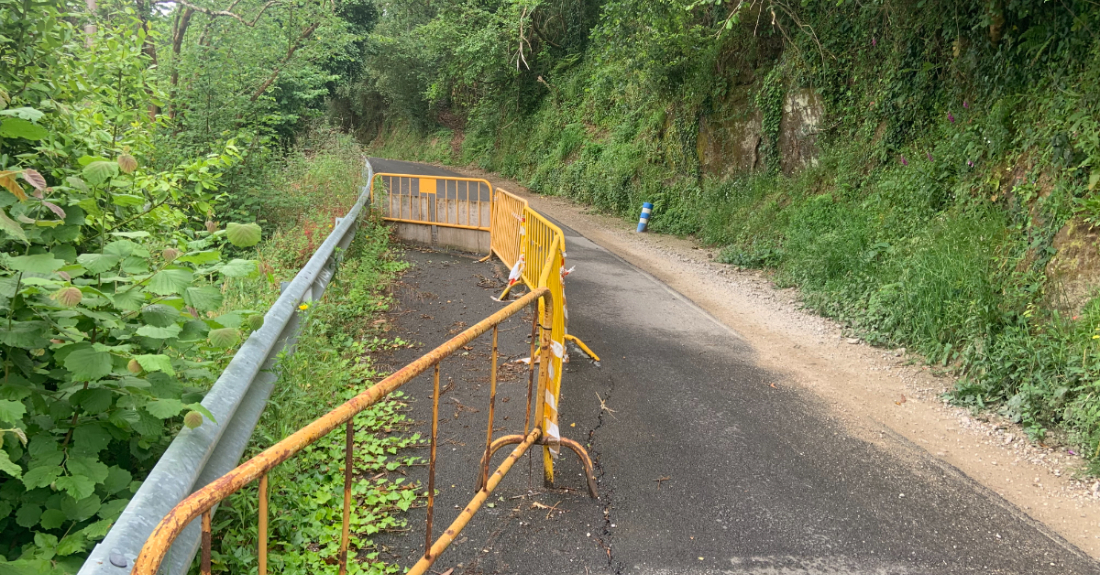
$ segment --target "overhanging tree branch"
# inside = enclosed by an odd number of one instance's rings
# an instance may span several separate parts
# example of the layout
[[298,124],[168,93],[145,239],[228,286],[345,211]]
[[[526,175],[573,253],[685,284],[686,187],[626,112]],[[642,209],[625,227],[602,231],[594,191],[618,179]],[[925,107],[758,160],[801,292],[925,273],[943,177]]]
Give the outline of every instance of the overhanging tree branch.
[[260,96],[262,96],[278,77],[283,67],[288,63],[295,53],[301,46],[314,32],[320,26],[320,22],[315,22],[306,27],[295,42],[289,47],[286,55],[279,64],[274,69],[272,73],[268,78],[253,94],[249,100],[254,103]]
[[227,10],[215,10],[195,5],[185,0],[158,0],[156,4],[176,4],[181,5],[191,10],[213,17],[227,17],[234,18],[246,26],[253,27],[266,10],[271,7],[282,3],[281,0],[269,0],[251,20],[247,20],[242,16],[230,10],[237,4],[236,0]]

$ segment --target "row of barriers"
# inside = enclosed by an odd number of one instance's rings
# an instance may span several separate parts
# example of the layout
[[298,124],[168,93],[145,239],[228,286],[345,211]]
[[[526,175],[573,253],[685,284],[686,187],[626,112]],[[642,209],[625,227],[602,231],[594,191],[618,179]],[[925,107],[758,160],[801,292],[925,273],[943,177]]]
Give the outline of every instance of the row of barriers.
[[[376,174],[370,181],[368,195],[370,210],[389,222],[490,232],[491,251],[512,269],[512,281],[499,298],[508,305],[385,379],[190,495],[164,516],[146,541],[134,563],[134,575],[153,575],[161,569],[175,541],[198,518],[201,522],[201,574],[212,574],[213,513],[220,502],[253,482],[259,482],[257,573],[266,575],[268,564],[268,473],[278,465],[300,453],[303,449],[341,427],[345,429],[343,517],[338,559],[340,575],[348,572],[351,515],[354,504],[353,485],[364,479],[354,477],[354,417],[420,375],[432,371],[433,407],[429,448],[425,553],[407,574],[424,575],[457,536],[520,457],[535,445],[543,445],[545,482],[551,486],[554,480],[554,459],[563,445],[577,454],[586,475],[588,491],[593,498],[598,497],[591,459],[580,443],[561,436],[558,424],[559,400],[567,337],[598,361],[583,343],[567,334],[568,315],[564,287],[566,274],[564,233],[560,229],[530,207],[526,201],[483,180],[397,174]],[[474,498],[440,536],[433,540],[436,461],[441,362],[480,336],[492,331],[492,339],[487,432]],[[493,438],[498,365],[498,325],[529,307],[538,309],[532,318],[526,413],[523,433]],[[507,445],[517,445],[495,471],[489,472],[492,455]],[[528,294],[507,302],[509,290],[521,281],[530,288]]]
[[[547,394],[538,396],[543,405],[544,420],[539,422],[544,435],[544,469],[547,485],[554,482],[554,456],[558,455],[561,438],[558,417],[563,363],[566,359],[566,342],[572,342],[596,362],[600,358],[578,338],[568,333],[568,310],[565,292],[565,277],[571,272],[566,267],[565,236],[561,229],[529,206],[527,201],[482,179],[441,176],[426,176],[391,173],[376,173],[370,184],[370,206],[387,221],[486,231],[490,233],[490,258],[495,255],[511,269],[509,283],[499,299],[504,301],[514,285],[522,283],[532,289],[547,288],[552,295],[554,321],[549,331],[551,356]],[[476,225],[469,214],[477,214]],[[544,302],[540,301],[540,316]]]

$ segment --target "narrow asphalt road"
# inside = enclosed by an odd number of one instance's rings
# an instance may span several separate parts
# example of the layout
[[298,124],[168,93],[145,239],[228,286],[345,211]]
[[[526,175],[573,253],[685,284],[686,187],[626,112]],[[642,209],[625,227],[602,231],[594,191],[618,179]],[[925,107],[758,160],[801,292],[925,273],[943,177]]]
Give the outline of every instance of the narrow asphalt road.
[[[594,574],[598,573],[677,574],[1100,574],[1098,564],[1014,507],[923,450],[886,431],[874,443],[850,433],[809,391],[775,384],[782,378],[757,366],[751,344],[668,287],[558,222],[565,232],[569,263],[577,268],[567,281],[571,332],[586,341],[604,360],[598,367],[575,352],[563,379],[561,418],[563,434],[589,444],[599,475],[600,500],[587,498],[577,464],[567,452],[560,457],[558,490],[542,489],[539,460],[519,462],[494,495],[494,507],[483,509],[436,565],[435,573]],[[472,256],[410,248],[406,254],[413,266],[395,292],[400,305],[394,318],[397,335],[423,346],[394,352],[387,360],[395,368],[451,337],[448,332],[472,324],[500,308],[489,298],[507,272],[499,263],[478,263]],[[463,356],[444,365],[445,383],[455,382],[442,398],[441,437],[446,439],[437,485],[442,487],[435,529],[438,534],[470,497],[485,430],[487,363],[488,341],[484,337]],[[510,401],[498,404],[499,434],[521,429],[526,378],[522,373],[500,387]],[[422,509],[411,517],[412,534],[383,540],[389,558],[409,567],[423,550]],[[501,351],[511,359],[525,355],[530,324],[518,316],[501,328]],[[431,416],[430,381],[424,376],[408,387],[422,434]],[[375,170],[446,175],[440,168],[372,159]],[[418,467],[409,475],[423,481],[427,470]]]

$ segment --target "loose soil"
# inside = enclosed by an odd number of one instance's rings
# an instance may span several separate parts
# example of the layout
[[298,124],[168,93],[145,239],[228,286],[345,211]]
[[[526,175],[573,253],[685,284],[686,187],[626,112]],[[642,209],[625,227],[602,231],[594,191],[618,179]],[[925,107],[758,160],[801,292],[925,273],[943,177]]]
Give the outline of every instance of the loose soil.
[[528,200],[537,211],[560,221],[683,294],[747,340],[755,348],[760,366],[786,375],[777,385],[795,385],[814,391],[855,434],[884,446],[893,444],[882,439],[902,437],[996,493],[1096,559],[1100,559],[1100,481],[1084,476],[1085,461],[1065,447],[1051,447],[1030,442],[1019,426],[990,414],[976,414],[950,405],[942,396],[955,382],[904,351],[874,348],[846,334],[843,326],[802,309],[797,289],[777,289],[767,273],[715,263],[716,249],[702,248],[691,240],[662,235],[634,233],[635,224],[587,210],[561,198],[535,195],[519,184],[477,169],[446,167],[466,175],[483,178]]

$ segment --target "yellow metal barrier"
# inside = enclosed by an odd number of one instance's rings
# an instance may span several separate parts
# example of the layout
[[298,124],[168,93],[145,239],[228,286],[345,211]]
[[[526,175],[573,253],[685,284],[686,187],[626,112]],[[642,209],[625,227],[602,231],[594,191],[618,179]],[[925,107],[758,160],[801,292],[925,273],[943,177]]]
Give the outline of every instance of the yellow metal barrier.
[[525,225],[525,213],[528,208],[528,202],[504,190],[497,188],[494,193],[493,201],[491,209],[491,252],[496,254],[509,268],[513,267],[522,252],[522,236],[521,231]]
[[[496,388],[498,325],[537,301],[541,312],[533,317],[532,334],[539,325],[559,325],[555,312],[560,308],[552,289],[542,288],[534,290],[405,367],[191,495],[174,508],[160,521],[135,561],[132,575],[155,575],[174,541],[189,523],[201,516],[202,527],[200,571],[204,575],[211,575],[212,518],[213,508],[224,499],[254,481],[259,480],[258,555],[258,575],[267,575],[268,528],[267,513],[268,474],[275,466],[295,456],[306,447],[342,426],[345,430],[343,521],[339,557],[340,575],[347,573],[350,515],[352,497],[354,438],[353,417],[434,366],[433,420],[430,438],[426,543],[424,556],[408,571],[409,575],[423,575],[473,516],[522,454],[535,443],[544,443],[549,431],[537,423],[551,419],[541,399],[547,395],[554,377],[548,366],[554,365],[552,330],[542,330],[539,343],[542,351],[538,369],[537,386],[532,389],[536,362],[531,362],[527,406],[528,417],[520,441],[511,436],[493,439]],[[432,536],[435,496],[434,487],[440,389],[440,362],[491,329],[493,338],[486,447],[483,452],[476,495],[439,539],[433,543]],[[554,445],[565,444],[577,453],[586,472],[591,497],[597,496],[591,461],[577,442],[559,440]],[[493,454],[501,445],[521,444],[491,476],[487,471]],[[535,426],[530,426],[533,406]]]
[[385,221],[422,224],[473,230],[490,231],[493,190],[492,184],[483,179],[384,173],[376,173],[370,183],[370,203],[372,210],[381,214]]
[[[567,333],[568,311],[563,280],[568,273],[565,266],[565,237],[562,230],[530,207],[526,201],[498,188],[494,197],[493,215],[492,250],[506,264],[514,268],[518,261],[521,280],[531,289],[546,288],[552,293],[554,323],[550,327],[550,350],[549,380],[545,395],[538,398],[544,405],[541,426],[545,433],[544,470],[547,484],[552,484],[554,479],[553,457],[558,454],[561,441],[558,416],[561,381],[566,352],[565,341],[572,341],[593,359],[599,362],[599,357],[577,338]],[[498,299],[504,300],[513,286],[509,284]]]

